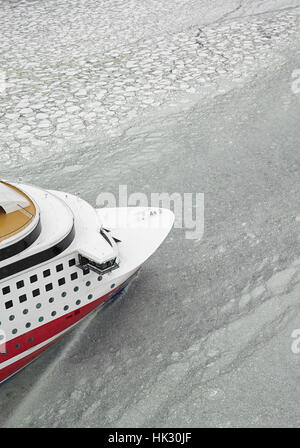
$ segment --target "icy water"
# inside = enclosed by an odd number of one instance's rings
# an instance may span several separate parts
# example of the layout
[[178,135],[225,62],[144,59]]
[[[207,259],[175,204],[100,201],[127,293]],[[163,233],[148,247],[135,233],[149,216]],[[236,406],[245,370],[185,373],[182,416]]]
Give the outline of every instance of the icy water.
[[[43,186],[77,193],[94,204],[98,193],[108,191],[117,194],[119,184],[128,185],[128,192],[205,193],[205,232],[202,241],[185,239],[185,230],[175,229],[160,249],[148,262],[133,285],[120,299],[91,316],[45,354],[0,388],[0,401],[5,404],[0,412],[1,426],[130,426],[300,426],[299,394],[300,355],[292,352],[292,332],[300,327],[300,253],[299,249],[300,201],[299,190],[300,94],[292,90],[292,72],[300,67],[300,1],[274,1],[215,2],[193,1],[119,1],[99,2],[70,0],[63,5],[56,2],[1,2],[0,25],[4,38],[1,47],[8,87],[0,97],[0,146],[1,176],[21,179]],[[58,16],[65,25],[57,27]]]

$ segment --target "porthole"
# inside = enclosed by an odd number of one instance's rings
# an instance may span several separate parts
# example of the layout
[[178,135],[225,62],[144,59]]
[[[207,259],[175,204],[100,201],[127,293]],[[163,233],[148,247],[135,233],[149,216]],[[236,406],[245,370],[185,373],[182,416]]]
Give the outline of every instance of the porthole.
[[15,317],[14,315],[10,315],[9,318],[10,321],[12,321],[16,318]]
[[29,323],[28,321],[25,326],[27,327],[25,328],[29,328],[31,325],[30,321]]
[[87,281],[86,284],[87,287],[91,285],[91,282],[89,281]]
[[37,303],[36,306],[37,309],[40,309],[42,305],[40,304],[42,303]]
[[61,295],[62,297],[66,297],[67,293],[65,292],[64,291]]
[[23,312],[24,315],[28,314],[28,309],[24,309]]
[[88,294],[88,298],[90,301],[93,297],[93,295],[91,293],[89,296]]
[[31,337],[28,339],[28,343],[29,341],[30,343],[34,341],[34,339],[35,338]]
[[18,349],[21,347],[21,343],[20,345],[19,343],[15,345],[15,348]]
[[44,320],[44,317],[40,316],[42,317],[39,317],[38,321],[41,322]]
[[81,301],[79,300],[77,300],[76,303],[76,305],[80,305]]
[[101,275],[97,277],[99,278],[96,280],[101,281],[102,280],[102,276]]
[[12,332],[12,334],[16,334],[18,330],[17,329],[13,329]]
[[114,288],[115,286],[115,284],[113,284],[112,283],[111,288]]
[[66,312],[69,308],[69,306],[67,305],[66,306],[65,304],[64,309]]
[[52,296],[49,300],[49,303],[53,303],[54,302],[54,298]]
[[75,288],[74,286],[74,292],[78,292],[79,288],[77,285]]
[[56,315],[56,311],[54,311],[51,313],[51,317],[52,315],[53,317]]

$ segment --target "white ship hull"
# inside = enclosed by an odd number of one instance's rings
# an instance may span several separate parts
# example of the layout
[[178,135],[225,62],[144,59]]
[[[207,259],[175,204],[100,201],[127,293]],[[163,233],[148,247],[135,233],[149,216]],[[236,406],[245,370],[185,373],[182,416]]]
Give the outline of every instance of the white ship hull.
[[[67,195],[68,204],[75,216],[76,239],[59,255],[28,269],[24,269],[19,273],[0,280],[0,289],[3,293],[1,300],[1,330],[5,337],[0,343],[0,383],[6,380],[28,364],[94,310],[111,299],[125,288],[130,281],[139,271],[142,265],[157,249],[168,234],[174,222],[174,215],[170,211],[161,209],[133,208],[101,209],[92,211],[117,243],[112,248],[108,245],[108,250],[117,250],[117,266],[101,276],[94,268],[90,259],[94,246],[92,230],[82,225],[82,214],[89,214],[88,203],[71,195]],[[87,272],[78,265],[78,253],[89,261]],[[65,193],[49,192],[62,200],[67,197]],[[7,270],[7,265],[3,263],[2,278]],[[32,261],[32,256],[25,259]],[[16,263],[10,265],[15,269]],[[2,268],[0,262],[0,278]]]

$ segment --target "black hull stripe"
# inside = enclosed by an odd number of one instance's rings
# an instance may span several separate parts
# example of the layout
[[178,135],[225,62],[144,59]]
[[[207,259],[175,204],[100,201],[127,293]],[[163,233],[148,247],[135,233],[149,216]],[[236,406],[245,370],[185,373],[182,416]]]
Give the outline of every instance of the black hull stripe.
[[0,280],[11,276],[23,271],[31,268],[51,259],[59,255],[70,246],[73,241],[75,237],[75,229],[73,224],[72,229],[66,237],[61,241],[54,246],[43,251],[35,254],[31,256],[18,261],[4,267],[0,268]]
[[7,247],[0,250],[0,261],[2,261],[11,257],[21,252],[29,247],[36,241],[39,236],[41,232],[41,225],[40,218],[37,224],[30,234],[25,237],[21,240],[12,245]]

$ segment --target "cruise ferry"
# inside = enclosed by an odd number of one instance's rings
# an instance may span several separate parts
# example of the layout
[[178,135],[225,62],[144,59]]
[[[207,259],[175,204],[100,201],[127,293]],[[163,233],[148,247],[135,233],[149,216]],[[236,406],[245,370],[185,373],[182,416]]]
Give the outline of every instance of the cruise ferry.
[[169,233],[174,223],[174,214],[167,209],[138,207],[120,208],[104,208],[96,209],[80,197],[63,192],[43,189],[30,185],[9,182],[2,180],[0,186],[0,383],[6,380],[28,364],[96,308],[113,298],[123,290],[139,271],[142,265],[157,249]]

